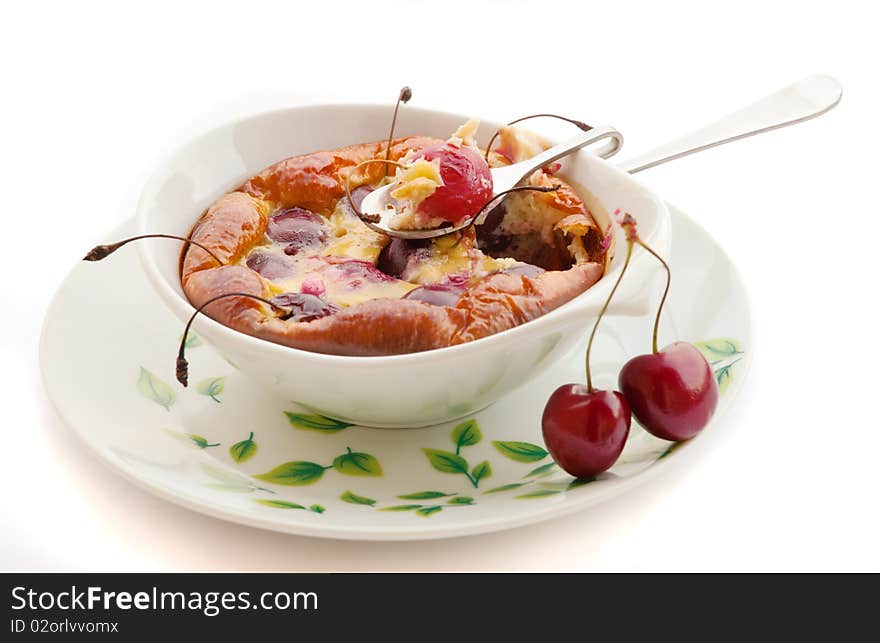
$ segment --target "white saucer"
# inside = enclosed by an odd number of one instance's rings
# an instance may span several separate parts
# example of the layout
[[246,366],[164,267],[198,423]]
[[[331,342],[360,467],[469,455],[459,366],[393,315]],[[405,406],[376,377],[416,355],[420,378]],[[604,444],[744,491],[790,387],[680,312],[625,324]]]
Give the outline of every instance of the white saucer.
[[[349,427],[311,415],[291,401],[275,398],[241,374],[196,337],[188,350],[191,386],[184,390],[174,379],[175,355],[183,326],[158,300],[144,279],[135,250],[125,248],[100,264],[79,264],[67,278],[51,303],[43,331],[40,358],[45,385],[62,418],[99,456],[126,477],[159,496],[203,513],[250,526],[319,537],[380,540],[431,539],[494,531],[532,523],[588,507],[647,480],[674,463],[690,443],[675,447],[648,434],[635,423],[622,458],[610,471],[591,482],[576,481],[555,466],[542,447],[540,416],[547,397],[560,383],[584,381],[582,346],[530,383],[465,421],[408,431]],[[748,302],[739,274],[719,246],[687,216],[673,207],[673,286],[661,328],[661,344],[681,339],[700,343],[716,371],[723,395],[712,423],[693,442],[704,443],[731,425],[721,421],[748,373],[752,343]],[[615,387],[617,369],[631,356],[650,351],[651,315],[640,318],[607,318],[593,348],[594,381],[602,388]],[[105,236],[108,242],[132,234],[133,221]],[[585,338],[592,321],[585,320]]]

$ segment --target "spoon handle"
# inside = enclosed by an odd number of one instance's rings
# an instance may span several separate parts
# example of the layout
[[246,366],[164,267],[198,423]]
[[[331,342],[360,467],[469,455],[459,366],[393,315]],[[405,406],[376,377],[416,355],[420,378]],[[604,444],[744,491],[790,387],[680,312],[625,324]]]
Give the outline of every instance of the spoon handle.
[[836,80],[828,76],[812,75],[786,87],[769,96],[723,118],[646,153],[618,164],[620,168],[630,173],[635,173],[684,156],[733,141],[804,121],[825,113],[837,105],[842,95],[842,88]]

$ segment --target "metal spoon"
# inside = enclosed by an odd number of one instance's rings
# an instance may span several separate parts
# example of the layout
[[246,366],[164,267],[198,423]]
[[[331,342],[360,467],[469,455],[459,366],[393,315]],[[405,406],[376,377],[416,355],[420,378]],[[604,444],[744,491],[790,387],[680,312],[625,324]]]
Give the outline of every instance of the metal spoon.
[[[619,150],[623,142],[623,137],[616,129],[607,126],[593,127],[562,143],[552,147],[525,161],[491,170],[494,194],[499,194],[514,187],[524,178],[539,168],[543,167],[579,149],[609,138],[611,142],[596,153],[605,158],[610,157]],[[427,239],[446,235],[474,224],[480,225],[491,210],[487,208],[475,219],[466,219],[458,225],[426,230],[398,230],[391,228],[390,221],[396,213],[390,193],[395,184],[391,183],[373,191],[364,198],[360,206],[361,213],[367,215],[379,215],[379,221],[371,222],[364,219],[365,223],[372,228],[387,235],[403,239]]]
[[[635,173],[684,156],[730,142],[804,121],[825,113],[837,105],[842,96],[842,86],[830,76],[814,75],[805,78],[713,123],[707,125],[644,154],[619,164],[620,168],[630,173]],[[609,127],[596,127],[523,162],[492,170],[495,195],[512,187],[532,172],[578,149],[604,139],[612,139],[611,144],[600,151],[599,155],[606,159],[620,148],[623,139],[619,132]],[[459,225],[424,231],[404,231],[391,229],[388,224],[395,211],[389,207],[391,185],[373,191],[364,199],[360,207],[362,213],[377,214],[381,219],[376,223],[366,223],[373,229],[393,237],[408,239],[425,239],[441,236],[483,222],[488,214],[488,209],[474,221],[467,220]]]

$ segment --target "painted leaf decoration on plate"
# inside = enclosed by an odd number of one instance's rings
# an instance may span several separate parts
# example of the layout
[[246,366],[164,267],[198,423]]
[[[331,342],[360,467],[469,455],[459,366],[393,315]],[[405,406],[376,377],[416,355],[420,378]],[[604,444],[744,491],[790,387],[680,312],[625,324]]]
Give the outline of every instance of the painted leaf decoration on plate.
[[377,501],[374,499],[358,495],[350,491],[346,491],[339,497],[343,501],[352,504],[371,506],[375,505]]
[[467,446],[471,446],[480,442],[482,435],[475,419],[470,419],[456,426],[453,430],[451,436],[453,443],[456,444],[457,449]]
[[285,509],[305,509],[305,506],[296,503],[283,500],[267,499],[256,499],[255,502],[269,507]]
[[694,342],[694,344],[706,357],[710,362],[734,356],[743,353],[741,345],[737,340],[730,338],[716,338],[709,340]]
[[402,505],[397,505],[385,507],[381,508],[380,511],[399,512],[416,510],[424,506],[420,504],[404,504]]
[[563,491],[569,489],[571,485],[574,480],[558,480],[552,481],[539,482],[538,485],[543,488],[552,489]]
[[470,505],[474,503],[474,499],[472,497],[462,496],[458,496],[450,499],[447,503],[449,505]]
[[257,445],[253,438],[253,432],[251,432],[248,438],[232,445],[229,450],[231,456],[235,462],[240,463],[245,461],[254,456],[257,450]]
[[491,477],[492,473],[491,467],[488,461],[483,461],[474,467],[471,475],[475,482],[478,482],[483,479]]
[[224,391],[226,377],[213,377],[202,380],[198,383],[196,387],[197,392],[211,398],[216,402],[220,403],[219,395]]
[[555,495],[561,493],[561,490],[549,489],[538,489],[519,495],[513,497],[519,499],[529,499],[545,497]]
[[715,369],[714,368],[714,373],[720,394],[724,394],[733,377],[732,370],[733,366],[742,358],[739,358],[731,362]]
[[210,447],[215,447],[220,445],[220,443],[209,443],[207,439],[204,437],[196,434],[188,433],[187,436],[193,443],[201,449],[204,449]]
[[401,499],[416,500],[433,499],[455,495],[437,491],[422,491],[396,496]]
[[740,361],[744,352],[739,341],[731,338],[717,338],[693,343],[703,353],[713,370],[720,393],[723,395],[733,378],[733,366]]
[[425,448],[423,450],[433,468],[444,473],[463,474],[468,474],[468,464],[466,460],[457,454],[447,451]]
[[[191,331],[187,335],[185,343],[185,348],[190,349],[198,347],[204,344],[199,335]],[[182,334],[178,339],[178,343],[183,338]]]
[[673,442],[670,446],[663,451],[657,458],[657,460],[663,459],[668,456],[687,442]]
[[527,482],[516,482],[514,483],[510,483],[484,491],[483,494],[489,494],[503,492],[519,488],[530,483]]
[[309,510],[315,513],[321,514],[325,512],[326,510],[327,509],[323,506],[318,504],[314,504],[309,507]]
[[556,466],[556,462],[551,462],[539,466],[529,472],[525,477],[539,477],[549,475]]
[[428,517],[433,514],[442,511],[443,507],[441,506],[428,506],[416,510],[417,514],[423,517]]
[[348,448],[348,452],[335,458],[332,464],[333,468],[339,472],[346,475],[361,476],[382,476],[382,469],[380,464],[376,458],[370,454],[358,452],[354,452]]
[[160,378],[150,371],[141,366],[136,386],[139,393],[144,397],[169,410],[176,400],[176,393],[171,387]]
[[201,468],[204,473],[217,481],[211,485],[214,488],[219,488],[231,491],[246,492],[259,491],[270,491],[255,484],[251,478],[234,471],[229,470],[210,464],[202,463]]
[[293,461],[282,464],[267,472],[254,477],[272,483],[284,485],[306,485],[314,483],[321,478],[324,472],[324,467],[316,463],[304,461]]
[[304,414],[285,411],[284,413],[291,425],[299,429],[316,431],[327,433],[334,433],[345,429],[352,426],[352,424],[315,414]]
[[510,459],[520,462],[536,462],[546,457],[548,453],[545,449],[539,446],[528,442],[512,441],[493,441],[492,443],[501,454]]

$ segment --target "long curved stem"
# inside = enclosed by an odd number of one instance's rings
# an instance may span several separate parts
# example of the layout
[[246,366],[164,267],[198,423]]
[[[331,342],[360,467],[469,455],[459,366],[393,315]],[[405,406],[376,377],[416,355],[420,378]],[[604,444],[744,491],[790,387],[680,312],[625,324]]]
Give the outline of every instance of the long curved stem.
[[589,338],[586,354],[586,372],[588,392],[591,393],[594,391],[591,377],[590,360],[591,350],[594,338],[600,322],[606,311],[618,287],[622,280],[630,261],[633,249],[633,240],[627,239],[627,252],[624,263],[619,276],[598,314]]
[[[410,87],[404,86],[400,91],[394,110],[385,153],[385,161],[390,161],[390,156],[391,146],[395,130],[398,113],[401,102],[406,103],[412,98],[412,91]],[[385,171],[385,175],[387,178],[387,165]]]
[[292,311],[289,309],[278,305],[263,297],[243,292],[232,292],[215,296],[209,299],[196,309],[187,322],[180,343],[176,364],[176,378],[185,388],[188,384],[188,363],[185,357],[185,353],[186,343],[191,326],[196,317],[209,305],[221,299],[232,297],[244,297],[253,299],[261,302],[269,306],[274,310],[281,313],[280,318],[285,320],[290,316]]
[[125,245],[133,241],[150,238],[162,238],[183,241],[187,246],[191,244],[200,248],[210,255],[218,264],[223,265],[223,262],[208,248],[200,243],[188,238],[175,235],[154,233],[156,234],[145,234],[132,237],[110,244],[104,244],[96,246],[82,259],[85,261],[98,261],[103,259]]
[[639,238],[635,240],[640,246],[656,258],[663,266],[666,272],[667,276],[666,286],[658,308],[653,329],[652,348],[655,355],[658,351],[658,336],[660,317],[670,289],[671,283],[671,270],[667,262],[662,258],[652,249]]

